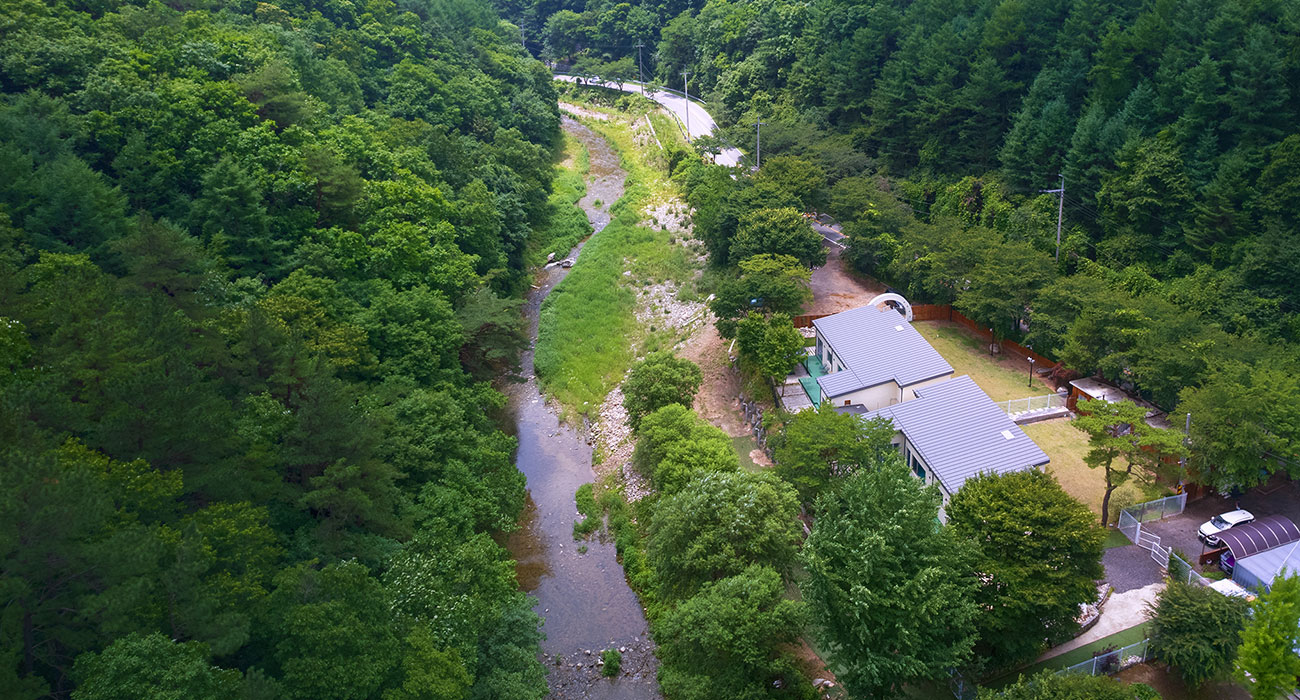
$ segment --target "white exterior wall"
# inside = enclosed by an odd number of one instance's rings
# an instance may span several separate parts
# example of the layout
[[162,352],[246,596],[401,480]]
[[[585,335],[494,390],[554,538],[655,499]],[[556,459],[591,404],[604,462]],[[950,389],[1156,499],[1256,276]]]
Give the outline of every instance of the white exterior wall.
[[[892,381],[834,397],[827,397],[823,391],[822,401],[831,403],[836,406],[855,405],[859,404],[872,411],[916,398],[915,391],[920,388],[952,379],[953,374],[949,373],[938,377],[903,387]],[[833,374],[843,370],[843,365],[817,330],[817,336],[822,349],[820,359],[828,374]]]
[[860,404],[870,410],[875,410],[898,403],[901,397],[901,390],[897,384],[891,381],[876,386],[863,389],[834,397],[827,397],[823,391],[823,401],[827,401],[837,406]]
[[952,378],[951,373],[901,388],[896,382],[891,381],[872,387],[833,397],[822,396],[823,401],[829,401],[834,405],[839,406],[861,404],[868,410],[872,411],[916,398],[916,390],[926,386],[941,383]]
[[897,432],[893,444],[899,446],[905,465],[916,477],[913,461],[921,463],[926,475],[923,480],[926,485],[937,484],[942,499],[937,516],[940,521],[946,524],[946,506],[950,499],[951,495],[942,483],[937,479],[933,470],[930,466],[912,446],[903,433]]
[[935,378],[915,383],[902,388],[901,395],[901,401],[908,401],[917,398],[915,391],[924,387],[945,382],[953,378],[954,374],[950,372]]

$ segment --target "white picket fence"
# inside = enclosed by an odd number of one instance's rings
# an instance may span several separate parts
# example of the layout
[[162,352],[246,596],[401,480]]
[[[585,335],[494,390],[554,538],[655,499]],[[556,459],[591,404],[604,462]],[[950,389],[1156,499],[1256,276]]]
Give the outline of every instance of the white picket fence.
[[1046,395],[997,402],[999,407],[1010,417],[1014,417],[1030,413],[1039,413],[1066,407],[1067,397],[1059,394],[1050,394]]

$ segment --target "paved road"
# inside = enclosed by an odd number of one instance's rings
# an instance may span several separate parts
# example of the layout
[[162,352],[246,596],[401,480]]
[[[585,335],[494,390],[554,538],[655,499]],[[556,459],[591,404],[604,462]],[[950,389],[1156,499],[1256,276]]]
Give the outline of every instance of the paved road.
[[843,241],[847,238],[842,234],[841,227],[837,224],[824,224],[818,221],[814,220],[812,224],[813,229],[823,236],[827,242],[842,249],[846,247]]
[[[689,123],[689,133],[692,139],[701,136],[711,135],[716,127],[716,123],[706,110],[698,103],[688,101],[682,95],[663,90],[659,90],[645,95],[660,104],[676,115],[683,124]],[[630,93],[641,93],[643,89],[641,84],[633,80],[621,84],[583,78],[585,84],[594,85]],[[726,148],[713,159],[718,165],[737,166],[741,164],[745,157],[742,152],[734,148]],[[556,74],[553,79],[569,82],[577,82],[579,78],[575,76]]]

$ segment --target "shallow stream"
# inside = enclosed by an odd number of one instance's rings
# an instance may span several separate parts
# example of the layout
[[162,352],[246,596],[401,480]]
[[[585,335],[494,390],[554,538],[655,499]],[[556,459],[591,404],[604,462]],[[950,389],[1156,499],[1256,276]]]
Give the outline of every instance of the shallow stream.
[[[535,378],[507,388],[519,443],[515,464],[526,475],[529,498],[518,530],[508,538],[507,546],[517,562],[521,588],[538,599],[536,610],[544,619],[543,662],[548,666],[551,697],[635,700],[657,698],[656,663],[643,609],[626,581],[612,542],[574,540],[572,532],[577,515],[574,496],[579,485],[593,481],[592,449],[581,432],[561,423],[540,393]],[[604,138],[566,116],[562,127],[585,145],[590,159],[586,195],[579,201],[597,236],[611,220],[607,208],[622,196],[626,176],[616,154]],[[555,265],[541,272],[524,306],[534,345],[537,337],[539,309],[544,299],[569,270]],[[623,649],[622,671],[616,679],[604,679],[596,663],[602,649]],[[522,356],[523,377],[533,377],[533,345]],[[582,243],[569,256],[579,256]]]

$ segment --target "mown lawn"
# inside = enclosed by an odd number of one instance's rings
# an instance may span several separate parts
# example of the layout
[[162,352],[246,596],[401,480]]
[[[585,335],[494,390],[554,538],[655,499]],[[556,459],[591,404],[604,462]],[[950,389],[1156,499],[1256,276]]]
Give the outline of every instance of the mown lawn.
[[1046,669],[1059,670],[1090,659],[1098,652],[1109,647],[1119,648],[1139,642],[1148,637],[1150,623],[1144,623],[1097,640],[1084,646],[1031,665],[988,684],[993,687],[997,687],[1014,682],[1019,674],[1028,677]]
[[[1101,468],[1090,469],[1083,460],[1088,450],[1088,436],[1075,428],[1069,419],[1055,419],[1021,426],[1023,430],[1051,459],[1047,470],[1056,477],[1066,492],[1082,502],[1099,515],[1105,488],[1105,476]],[[1157,483],[1137,480],[1136,484],[1142,489],[1142,500],[1152,500],[1167,494],[1168,489]],[[1117,509],[1112,501],[1111,518],[1117,517]]]
[[1101,502],[1104,492],[1104,473],[1099,469],[1091,469],[1084,462],[1084,456],[1088,450],[1088,436],[1074,427],[1069,419],[1058,419],[1023,425],[1022,429],[1051,458],[1047,470],[1055,476],[1067,493],[1085,504],[1099,515]]
[[921,334],[948,362],[954,369],[957,376],[968,375],[994,402],[1049,394],[1053,391],[1037,377],[1030,384],[1027,363],[1021,358],[1012,359],[989,355],[985,342],[957,324],[945,321],[925,321],[912,324]]

